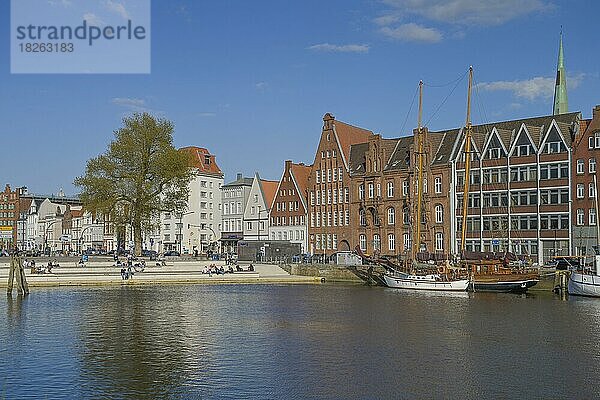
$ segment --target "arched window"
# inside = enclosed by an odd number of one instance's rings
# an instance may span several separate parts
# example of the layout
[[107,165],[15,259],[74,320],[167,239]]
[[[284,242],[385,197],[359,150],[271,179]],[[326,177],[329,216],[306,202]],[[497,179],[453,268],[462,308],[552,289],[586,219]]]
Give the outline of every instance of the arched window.
[[360,225],[362,226],[366,226],[366,214],[364,209],[360,209],[359,212],[359,217]]
[[435,207],[435,222],[438,223],[443,223],[443,206],[440,204],[436,204]]
[[389,207],[387,213],[388,225],[394,225],[395,223],[395,210],[393,207]]
[[373,249],[376,250],[380,250],[381,248],[381,239],[379,234],[374,234],[373,237]]
[[360,249],[364,251],[366,251],[366,235],[362,234],[359,237],[359,241]]
[[436,194],[438,194],[442,193],[442,181],[441,177],[435,177],[434,184],[434,190]]

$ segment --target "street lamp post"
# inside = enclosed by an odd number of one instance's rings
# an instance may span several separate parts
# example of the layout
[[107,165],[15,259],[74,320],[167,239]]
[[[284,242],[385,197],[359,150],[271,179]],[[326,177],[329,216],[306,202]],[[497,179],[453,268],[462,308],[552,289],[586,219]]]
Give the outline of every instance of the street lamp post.
[[44,254],[48,249],[48,237],[47,239],[49,228],[51,227],[56,223],[60,221],[60,220],[56,219],[58,220],[53,221],[45,227],[44,238]]
[[[211,231],[215,239],[216,239],[216,232],[211,227],[206,224],[200,225],[188,224],[188,229],[192,227],[197,228],[200,230],[207,229]],[[209,247],[211,243],[211,241],[210,240],[209,243]]]
[[179,245],[179,250],[180,256],[182,253],[182,245],[183,239],[182,230],[183,226],[182,221],[183,217],[186,215],[194,214],[194,211],[190,211],[185,213],[180,213],[178,214],[179,220],[179,227],[178,225],[179,231],[178,239]]

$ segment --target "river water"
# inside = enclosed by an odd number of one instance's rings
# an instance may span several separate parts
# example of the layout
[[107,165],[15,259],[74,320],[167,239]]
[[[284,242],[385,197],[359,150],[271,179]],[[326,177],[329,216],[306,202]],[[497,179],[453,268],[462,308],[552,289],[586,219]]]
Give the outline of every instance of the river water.
[[96,398],[141,399],[149,398],[284,399],[511,398],[592,398],[600,396],[600,300],[572,298],[565,302],[550,294],[533,295],[485,294],[446,295],[347,285],[192,285],[106,288],[34,288],[30,297],[4,297],[0,302],[0,398]]

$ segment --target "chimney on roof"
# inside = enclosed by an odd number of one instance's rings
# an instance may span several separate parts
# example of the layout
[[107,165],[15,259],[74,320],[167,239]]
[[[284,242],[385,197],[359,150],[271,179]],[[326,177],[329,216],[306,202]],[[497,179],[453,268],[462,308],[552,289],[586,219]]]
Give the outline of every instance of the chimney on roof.
[[5,192],[11,192],[11,189],[9,184],[6,184],[5,188]]
[[593,113],[592,117],[595,118],[597,117],[600,118],[600,105],[596,105],[593,109]]
[[242,178],[242,173],[237,173],[237,180],[241,180]]
[[285,160],[285,169],[287,170],[291,167],[292,161],[290,160]]

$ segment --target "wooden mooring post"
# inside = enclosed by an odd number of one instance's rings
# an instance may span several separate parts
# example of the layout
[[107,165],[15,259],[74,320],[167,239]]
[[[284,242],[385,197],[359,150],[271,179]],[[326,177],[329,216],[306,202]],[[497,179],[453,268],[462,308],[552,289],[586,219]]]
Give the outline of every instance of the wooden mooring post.
[[22,259],[16,250],[11,256],[10,266],[8,279],[7,294],[12,294],[13,286],[16,280],[17,293],[21,295],[25,295],[29,294],[29,289],[26,278]]
[[558,270],[555,272],[554,285],[554,292],[560,294],[565,294],[567,293],[569,277],[570,272],[567,270]]

